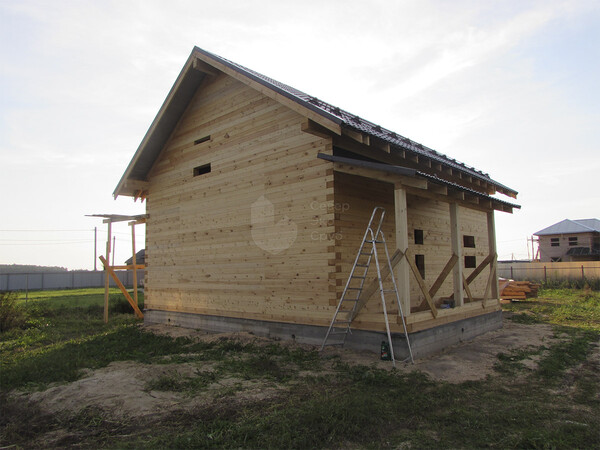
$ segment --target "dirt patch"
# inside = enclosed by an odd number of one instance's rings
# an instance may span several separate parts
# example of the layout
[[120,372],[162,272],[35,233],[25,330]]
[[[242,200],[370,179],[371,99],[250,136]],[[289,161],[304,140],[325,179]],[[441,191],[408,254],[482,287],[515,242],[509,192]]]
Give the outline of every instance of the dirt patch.
[[[503,328],[493,331],[446,349],[441,353],[416,361],[414,366],[405,366],[400,370],[419,370],[428,374],[434,379],[455,383],[460,383],[466,381],[483,379],[494,372],[493,367],[497,360],[498,353],[508,353],[513,350],[529,347],[536,347],[546,346],[556,339],[551,325],[541,324],[521,324],[504,319]],[[531,358],[522,362],[532,369],[536,369],[539,356],[532,356]]]
[[[42,410],[49,413],[65,412],[74,413],[86,408],[98,408],[115,417],[150,417],[176,411],[185,411],[219,401],[231,402],[264,400],[280,395],[286,388],[270,381],[258,380],[249,381],[233,377],[222,378],[207,386],[206,390],[192,395],[182,392],[147,390],[148,383],[164,376],[176,376],[184,378],[192,378],[202,371],[211,370],[213,363],[207,362],[157,364],[148,364],[126,361],[112,363],[104,368],[87,372],[83,378],[72,383],[54,386],[44,391],[21,395],[39,405]],[[422,371],[433,379],[456,383],[472,380],[480,380],[491,374],[499,353],[521,348],[548,345],[555,340],[551,325],[538,325],[520,324],[505,319],[503,328],[449,348],[442,352],[416,361],[415,365],[398,363],[398,371]],[[299,347],[314,350],[313,346],[301,345],[291,341],[282,342],[260,337],[247,333],[228,333],[210,334],[201,331],[162,325],[152,325],[145,328],[149,331],[174,337],[185,337],[208,342],[231,339],[244,343],[269,344],[277,342],[288,347]],[[333,363],[338,360],[351,364],[367,365],[388,370],[393,369],[390,361],[381,361],[376,353],[328,347],[322,354],[325,364],[321,374],[328,372],[327,359]],[[534,369],[536,362],[533,356],[526,364]]]
[[[425,358],[417,359],[414,364],[397,362],[397,369],[404,372],[411,371],[420,371],[426,373],[434,380],[458,383],[484,379],[494,372],[493,367],[496,362],[498,353],[507,353],[513,350],[529,347],[537,347],[548,345],[550,341],[555,340],[552,326],[543,324],[519,324],[505,318],[502,328],[447,348],[443,351]],[[329,347],[324,351],[324,355],[331,357],[339,357],[341,361],[350,364],[359,364],[368,365],[387,370],[392,370],[392,364],[388,361],[381,361],[376,353],[370,352],[360,352],[344,349]],[[533,356],[522,363],[534,370],[539,356]]]
[[191,364],[177,364],[151,365],[128,361],[111,363],[107,367],[88,372],[87,376],[72,383],[55,386],[41,392],[36,392],[29,395],[29,399],[39,404],[43,411],[53,413],[63,411],[75,412],[85,408],[98,408],[102,410],[109,411],[116,416],[145,416],[188,407],[194,399],[187,398],[180,393],[172,392],[146,391],[145,386],[148,381],[164,375],[176,373],[186,376],[191,376],[195,369]]

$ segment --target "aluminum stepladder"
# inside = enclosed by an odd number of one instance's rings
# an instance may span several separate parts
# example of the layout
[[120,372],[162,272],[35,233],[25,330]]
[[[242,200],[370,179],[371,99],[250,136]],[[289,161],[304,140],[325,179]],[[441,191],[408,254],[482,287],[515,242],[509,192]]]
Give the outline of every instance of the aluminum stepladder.
[[[399,314],[402,319],[403,328],[409,352],[409,356],[405,361],[409,360],[414,364],[411,346],[404,316],[385,238],[382,228],[385,215],[385,207],[375,207],[372,213],[345,287],[321,347],[321,351],[327,345],[344,345],[348,333],[352,333],[350,326],[354,319],[354,315],[361,296],[370,266],[373,260],[375,261],[382,305],[391,357],[394,368],[395,366],[395,359],[385,299],[385,293],[395,293]],[[383,286],[383,282],[378,254],[377,245],[383,245],[393,289],[385,290]],[[341,336],[341,341],[327,342],[331,336]],[[361,274],[357,275],[357,268],[363,269]]]

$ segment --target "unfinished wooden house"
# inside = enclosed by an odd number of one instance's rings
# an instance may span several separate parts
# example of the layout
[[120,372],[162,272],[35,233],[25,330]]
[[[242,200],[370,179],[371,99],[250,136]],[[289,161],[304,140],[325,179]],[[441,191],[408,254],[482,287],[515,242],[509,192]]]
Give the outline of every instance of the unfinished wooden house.
[[[195,47],[113,193],[147,201],[146,243],[145,320],[217,331],[238,330],[320,344],[336,309],[373,208],[380,205],[386,212],[383,228],[392,259],[415,355],[419,356],[502,325],[496,271],[494,211],[509,212],[518,206],[491,196],[499,192],[515,199],[518,192],[491,179],[489,175],[325,102],[202,49]],[[385,329],[381,300],[371,277],[365,283],[347,344],[377,350]],[[388,312],[398,355],[403,352],[403,332],[394,302],[389,300]]]

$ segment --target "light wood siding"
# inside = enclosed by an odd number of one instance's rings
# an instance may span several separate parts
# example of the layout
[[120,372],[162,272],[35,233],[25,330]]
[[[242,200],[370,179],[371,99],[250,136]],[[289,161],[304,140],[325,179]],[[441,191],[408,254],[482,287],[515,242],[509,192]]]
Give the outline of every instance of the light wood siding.
[[[561,262],[568,262],[574,259],[566,255],[570,248],[577,247],[583,247],[592,248],[594,244],[594,233],[590,232],[588,233],[565,234],[547,235],[539,236],[539,240],[540,262],[551,262],[553,258],[560,258]],[[569,238],[576,238],[576,245],[570,245]],[[552,239],[557,239],[558,246],[552,246]]]
[[[336,234],[336,256],[337,299],[341,297],[342,293],[367,224],[374,206],[382,206],[387,210],[383,228],[390,255],[396,250],[394,212],[394,188],[392,184],[361,177],[335,172]],[[448,203],[407,194],[408,214],[407,212],[409,251],[411,259],[417,254],[424,255],[425,265],[425,284],[430,287],[451,257],[450,218]],[[464,234],[475,236],[475,248],[463,248],[463,255],[475,256],[478,265],[488,254],[487,217],[486,212],[459,207],[461,237],[460,241],[462,246]],[[380,298],[378,290],[359,314],[353,325],[359,328],[384,330],[384,324]],[[411,270],[410,281],[411,309],[416,312],[425,300]],[[474,297],[483,298],[489,272],[488,268],[469,286]],[[450,274],[434,298],[438,305],[453,293],[452,277]],[[388,294],[386,299],[388,311],[397,314],[397,308],[392,294]],[[423,230],[423,244],[415,244],[414,229]],[[372,279],[376,273],[374,263],[369,271]],[[465,278],[469,276],[474,269],[464,269]],[[391,324],[394,331],[401,331],[399,325]],[[384,264],[384,258],[380,256],[380,262]],[[457,263],[464,264],[464,259]]]
[[[317,158],[318,152],[331,153],[331,142],[300,131],[303,117],[233,79],[222,74],[208,79],[201,85],[150,173],[148,195],[146,308],[153,309],[286,322],[327,324],[334,311],[331,304],[335,294],[335,279],[333,209],[321,205],[333,204],[333,174],[327,162]],[[274,209],[274,221],[271,225],[251,220],[252,207],[258,200],[268,213],[269,201]],[[211,163],[211,172],[194,177],[193,168]],[[194,146],[194,141],[210,135],[210,140]]]

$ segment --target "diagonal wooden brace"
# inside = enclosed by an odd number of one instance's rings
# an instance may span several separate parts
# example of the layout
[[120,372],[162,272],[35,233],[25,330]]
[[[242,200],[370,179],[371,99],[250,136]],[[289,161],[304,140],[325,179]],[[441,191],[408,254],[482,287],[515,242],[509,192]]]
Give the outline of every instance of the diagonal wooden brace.
[[138,306],[131,297],[127,291],[125,287],[119,279],[113,269],[108,264],[104,256],[100,256],[99,258],[104,266],[105,269],[111,276],[130,304],[134,310],[135,313],[138,318],[143,318],[144,316]]
[[434,318],[437,318],[438,312],[436,307],[431,297],[423,279],[420,273],[413,260],[407,256],[407,261],[420,288],[424,296],[426,301],[430,308]]
[[449,274],[458,260],[458,256],[454,253],[451,257],[438,277],[430,289],[429,292],[430,297],[433,298],[442,285]]

